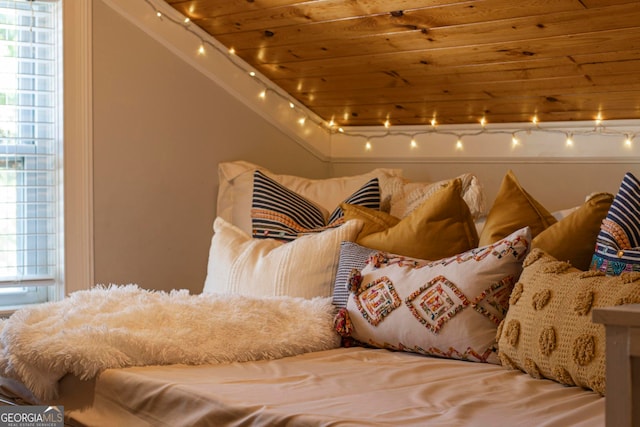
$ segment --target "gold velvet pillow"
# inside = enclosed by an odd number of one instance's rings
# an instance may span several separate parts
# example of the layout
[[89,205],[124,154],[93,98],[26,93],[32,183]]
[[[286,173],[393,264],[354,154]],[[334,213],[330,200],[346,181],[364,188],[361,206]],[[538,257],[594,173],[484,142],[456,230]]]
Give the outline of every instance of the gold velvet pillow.
[[535,378],[546,378],[568,385],[591,389],[603,395],[606,391],[605,362],[605,332],[604,325],[592,323],[592,308],[635,303],[640,303],[640,273],[627,273],[620,276],[606,276],[600,272],[578,270],[565,261],[559,261],[540,249],[533,249],[524,261],[522,273],[511,294],[507,315],[498,328],[497,336],[500,360],[504,367],[525,371]]
[[400,219],[388,213],[363,206],[345,203],[340,205],[344,215],[345,221],[349,218],[358,218],[364,220],[364,225],[358,236],[358,238],[366,236],[370,234],[383,231],[399,223]]
[[540,248],[559,260],[568,261],[573,266],[581,270],[588,270],[590,265],[597,237],[602,221],[606,216],[612,203],[614,195],[607,193],[599,193],[590,197],[584,204],[567,216],[538,234],[532,241],[532,248]]
[[[361,207],[355,208],[348,206],[343,207],[345,220],[358,219],[365,221],[365,227],[370,233],[360,233],[356,239],[356,243],[369,248],[406,256],[428,260],[434,260],[456,255],[478,246],[478,237],[470,210],[461,195],[461,180],[455,179],[436,192],[405,218],[399,220],[391,215]],[[396,225],[390,225],[397,220]],[[390,224],[387,228],[384,224]]]
[[557,221],[552,214],[522,188],[511,170],[509,170],[503,180],[495,200],[488,214],[479,239],[479,246],[484,246],[493,243],[526,226],[530,227],[532,237],[536,237],[541,232]]

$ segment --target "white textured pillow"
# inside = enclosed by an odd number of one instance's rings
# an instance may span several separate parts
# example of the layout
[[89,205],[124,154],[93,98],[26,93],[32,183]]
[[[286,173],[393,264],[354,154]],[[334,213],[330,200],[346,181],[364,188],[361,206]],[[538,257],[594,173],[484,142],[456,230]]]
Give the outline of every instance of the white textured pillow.
[[208,270],[203,293],[230,293],[255,296],[286,296],[307,298],[320,297],[327,297],[331,295],[339,259],[340,245],[342,241],[353,241],[364,224],[358,220],[348,221],[341,226],[318,233],[303,236],[287,244],[274,239],[255,239],[237,227],[218,217],[214,222],[214,233],[209,255]]
[[[427,199],[440,189],[448,185],[451,179],[443,180],[435,182],[413,182],[404,178],[398,177],[391,177],[388,186],[392,195],[390,202],[390,214],[399,218],[403,218],[407,216]],[[461,180],[462,186],[461,195],[468,206],[475,220],[486,213],[484,191],[476,176],[470,173],[466,173],[455,177]]]
[[373,178],[378,178],[381,192],[381,201],[390,196],[390,190],[386,190],[388,178],[401,175],[402,170],[379,168],[365,174],[324,179],[310,179],[297,176],[276,174],[260,166],[244,161],[234,161],[232,162],[223,162],[218,165],[219,184],[217,204],[217,215],[240,228],[248,234],[252,234],[251,221],[251,208],[252,204],[254,171],[258,170],[270,178],[328,211],[332,212],[339,204]]
[[529,250],[531,242],[530,230],[525,227],[496,243],[437,261],[425,261],[382,252],[372,255],[360,275],[352,276],[349,281],[350,293],[346,309],[351,323],[351,337],[372,346],[419,353],[427,355],[481,362],[499,363],[496,350],[496,332],[507,311],[511,292],[522,271],[522,263]]

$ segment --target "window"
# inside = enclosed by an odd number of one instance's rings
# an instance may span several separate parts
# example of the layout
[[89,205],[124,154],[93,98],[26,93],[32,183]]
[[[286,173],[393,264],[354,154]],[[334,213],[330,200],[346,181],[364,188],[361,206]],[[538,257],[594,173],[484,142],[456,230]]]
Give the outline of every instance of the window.
[[20,305],[45,301],[59,294],[62,271],[62,220],[61,103],[61,20],[60,1],[0,0],[0,311],[6,311]]

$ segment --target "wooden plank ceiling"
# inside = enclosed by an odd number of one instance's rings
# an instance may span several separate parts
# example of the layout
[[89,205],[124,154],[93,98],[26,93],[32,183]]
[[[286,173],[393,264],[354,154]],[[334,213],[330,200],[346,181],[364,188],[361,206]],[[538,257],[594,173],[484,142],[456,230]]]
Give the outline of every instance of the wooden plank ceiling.
[[434,116],[439,124],[478,123],[484,116],[489,123],[530,122],[535,115],[541,122],[592,120],[600,114],[604,120],[640,118],[640,1],[617,0],[315,0],[166,0],[169,4],[222,43],[326,121],[334,120],[339,125],[381,125],[388,119],[392,125],[428,125]]

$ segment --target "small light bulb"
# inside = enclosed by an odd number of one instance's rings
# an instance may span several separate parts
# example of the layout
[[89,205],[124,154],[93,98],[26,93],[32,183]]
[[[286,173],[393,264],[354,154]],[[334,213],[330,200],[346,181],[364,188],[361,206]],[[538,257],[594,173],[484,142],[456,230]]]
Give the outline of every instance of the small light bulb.
[[334,120],[332,119],[331,119],[328,124],[329,127],[333,127],[335,124]]
[[601,112],[600,114],[599,112],[596,118],[595,117],[595,122],[596,126],[599,126],[601,123],[603,119],[602,118]]
[[631,147],[632,145],[632,138],[628,135],[626,135],[625,140],[625,142],[624,142],[627,147]]
[[298,121],[298,122],[300,125],[304,125],[306,121],[306,118],[305,117],[301,117]]
[[432,127],[435,127],[437,124],[436,118],[435,117],[431,119],[431,123],[430,121]]
[[461,138],[458,138],[457,142],[456,143],[456,149],[461,150],[463,148],[463,144]]
[[538,125],[539,121],[538,117],[536,116],[538,115],[534,115],[532,119],[532,123],[535,125]]
[[158,18],[161,18],[162,17],[162,13],[159,11],[157,11],[156,14]]
[[198,54],[200,55],[204,55],[205,51],[205,48],[203,44],[202,43],[198,49]]
[[256,75],[257,74],[253,71],[250,71],[249,74],[251,77],[255,77]]
[[260,92],[259,97],[263,99],[267,98],[266,97],[266,90],[264,90]]
[[343,133],[344,133],[344,130],[341,126],[339,129],[338,127],[338,132]]
[[417,146],[418,146],[416,141],[415,138],[412,138],[410,143],[410,147],[413,149],[417,148]]
[[481,126],[484,127],[486,126],[487,122],[485,117],[482,117],[480,121]]
[[366,151],[370,151],[372,148],[371,142],[369,141],[367,141],[365,145],[365,149]]
[[514,133],[512,136],[511,142],[512,140],[512,146],[517,146],[519,143],[519,141],[516,135]]
[[182,21],[186,24],[188,24],[190,22],[190,18],[189,17],[185,17],[184,21]]
[[294,102],[289,102],[289,106],[292,110],[293,109],[295,108],[295,104],[292,103]]
[[390,121],[387,119],[384,123],[384,127],[388,129],[391,125]]
[[235,55],[236,52],[234,48],[232,47],[228,49],[230,50],[228,51],[230,55]]
[[573,146],[573,137],[571,133],[570,132],[567,136],[566,141],[566,146],[570,147]]

